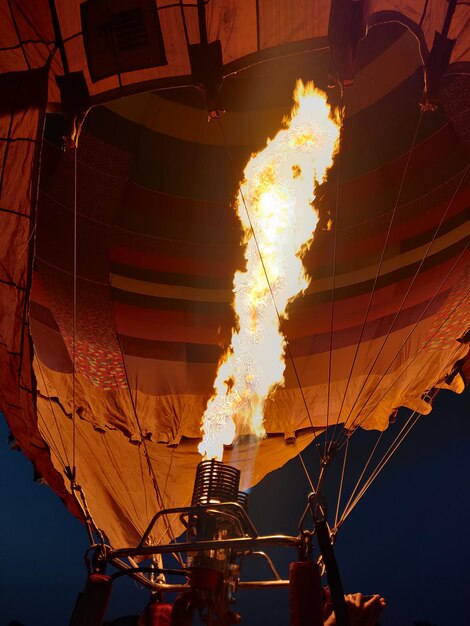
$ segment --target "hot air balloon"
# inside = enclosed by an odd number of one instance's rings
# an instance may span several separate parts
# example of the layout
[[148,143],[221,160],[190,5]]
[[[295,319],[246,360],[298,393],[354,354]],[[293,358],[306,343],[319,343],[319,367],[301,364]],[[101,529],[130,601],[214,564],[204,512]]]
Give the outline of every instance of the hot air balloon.
[[[1,103],[2,166],[1,185],[1,405],[15,439],[38,471],[94,536],[118,550],[138,544],[157,511],[189,506],[200,453],[201,421],[212,392],[218,367],[238,320],[233,308],[233,274],[245,270],[243,229],[234,207],[246,163],[274,137],[291,108],[296,79],[313,80],[343,118],[339,148],[326,178],[316,183],[314,206],[320,217],[313,242],[302,255],[310,283],[280,321],[285,338],[285,378],[263,403],[265,436],[261,441],[239,431],[236,443],[224,450],[224,462],[241,470],[241,489],[246,489],[289,460],[324,433],[312,489],[321,483],[333,456],[344,455],[349,439],[360,428],[385,431],[403,406],[414,416],[429,413],[437,389],[463,390],[468,376],[469,309],[468,144],[468,6],[457,2],[390,3],[340,2],[197,2],[190,4],[148,0],[90,1],[81,2],[2,3]],[[173,541],[183,529],[176,514],[162,516],[145,539],[151,545]],[[330,528],[334,536],[355,503],[355,497]]]

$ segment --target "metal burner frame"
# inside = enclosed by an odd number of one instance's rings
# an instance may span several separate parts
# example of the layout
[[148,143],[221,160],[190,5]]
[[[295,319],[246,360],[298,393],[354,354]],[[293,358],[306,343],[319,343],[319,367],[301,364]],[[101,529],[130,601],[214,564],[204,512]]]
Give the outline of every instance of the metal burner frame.
[[[234,557],[258,556],[264,559],[273,575],[273,579],[250,581],[238,580],[237,589],[247,589],[269,587],[289,587],[289,580],[281,578],[270,557],[259,549],[270,547],[286,547],[295,548],[305,557],[311,547],[311,532],[304,532],[298,536],[276,535],[260,536],[243,506],[237,502],[218,503],[200,504],[194,506],[170,508],[159,511],[153,518],[136,547],[123,548],[114,550],[108,547],[103,550],[103,546],[94,545],[94,549],[101,552],[100,558],[120,570],[115,576],[127,574],[152,591],[184,591],[189,589],[189,583],[173,584],[151,579],[145,575],[151,572],[155,575],[161,574],[189,576],[189,570],[184,568],[178,569],[140,567],[134,562],[134,557],[147,557],[175,553],[179,554],[228,549],[233,551]],[[225,539],[172,542],[167,544],[146,545],[151,532],[160,518],[169,515],[179,515],[183,524],[187,527],[189,518],[201,516],[215,517],[230,524],[239,536]],[[122,559],[128,558],[136,566],[131,566]]]

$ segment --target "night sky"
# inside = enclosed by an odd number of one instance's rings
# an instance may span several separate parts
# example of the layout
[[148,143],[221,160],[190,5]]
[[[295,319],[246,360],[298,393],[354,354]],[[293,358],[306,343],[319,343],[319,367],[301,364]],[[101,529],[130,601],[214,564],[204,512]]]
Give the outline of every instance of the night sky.
[[[336,546],[336,552],[346,592],[382,593],[388,604],[381,626],[413,626],[414,621],[425,620],[437,626],[463,626],[469,623],[468,607],[470,547],[466,532],[470,525],[470,502],[468,498],[468,481],[470,474],[470,394],[468,390],[461,397],[446,391],[440,394],[430,415],[422,417],[397,453],[342,527]],[[1,520],[1,547],[0,626],[6,626],[14,619],[27,626],[67,626],[77,593],[83,588],[86,574],[82,555],[87,546],[87,535],[83,526],[69,514],[57,496],[48,487],[33,483],[33,468],[23,454],[10,450],[7,442],[8,428],[2,415],[0,419],[0,491],[3,502]],[[306,502],[308,486],[298,460],[294,459],[285,467],[267,477],[250,495],[250,515],[261,534],[277,533],[296,534],[297,522]],[[261,619],[271,626],[288,625],[287,592],[260,590],[256,592],[239,591],[236,609],[242,614],[244,626],[257,626]],[[115,583],[107,620],[140,612],[148,601],[148,593],[132,582],[120,579]],[[376,437],[375,433],[361,433],[351,441],[351,462],[347,469],[348,479],[353,480]],[[337,491],[336,479],[341,465],[338,459],[328,476],[327,493]],[[274,553],[282,574],[287,575],[287,562],[296,552]],[[313,472],[318,463],[317,451],[312,446],[305,455],[306,464]],[[244,578],[256,576],[258,564],[244,570]],[[393,437],[402,417],[386,437]],[[328,503],[334,511],[335,501],[329,496]]]

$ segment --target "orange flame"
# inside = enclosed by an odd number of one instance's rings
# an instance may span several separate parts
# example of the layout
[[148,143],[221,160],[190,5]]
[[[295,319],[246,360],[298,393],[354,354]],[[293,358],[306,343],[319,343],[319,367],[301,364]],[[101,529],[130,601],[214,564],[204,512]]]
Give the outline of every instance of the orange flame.
[[234,279],[234,305],[238,320],[238,329],[233,332],[231,345],[222,358],[214,385],[215,392],[209,402],[202,420],[203,439],[198,449],[205,457],[222,459],[224,445],[229,445],[237,435],[249,434],[264,437],[263,408],[265,400],[284,382],[285,360],[285,339],[279,329],[279,318],[286,315],[287,304],[309,286],[309,279],[304,270],[302,258],[312,241],[318,218],[313,206],[315,182],[321,183],[332,164],[339,137],[340,118],[333,119],[324,93],[314,88],[313,83],[298,82],[294,94],[295,103],[289,118],[283,119],[283,127],[262,151],[252,156],[245,169],[237,200],[237,211],[245,232],[246,252],[246,271],[236,273]]

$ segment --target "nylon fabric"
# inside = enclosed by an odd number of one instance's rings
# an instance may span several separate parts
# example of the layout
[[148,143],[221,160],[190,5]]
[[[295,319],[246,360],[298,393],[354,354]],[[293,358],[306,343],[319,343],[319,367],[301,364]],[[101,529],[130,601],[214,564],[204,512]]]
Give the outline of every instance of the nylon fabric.
[[[207,3],[208,39],[220,38],[226,77],[220,94],[228,115],[219,124],[208,126],[202,96],[190,83],[190,65],[180,7],[168,0],[157,2],[168,64],[91,82],[84,51],[78,0],[55,2],[69,70],[83,72],[93,105],[139,91],[160,90],[94,108],[87,116],[77,152],[77,325],[73,332],[73,258],[74,154],[61,152],[63,126],[57,116],[49,116],[42,153],[37,221],[36,204],[44,112],[60,102],[56,78],[64,73],[47,2],[0,2],[0,78],[8,93],[1,103],[0,134],[1,303],[0,330],[1,404],[15,437],[50,485],[78,515],[63,468],[76,454],[77,476],[93,516],[115,548],[135,544],[157,509],[188,503],[197,462],[201,415],[211,394],[217,364],[237,321],[231,307],[233,273],[243,268],[243,235],[232,205],[247,161],[277,130],[290,106],[295,78],[313,78],[325,90],[328,80],[328,3],[229,1]],[[469,310],[469,152],[468,77],[451,74],[468,68],[467,6],[458,3],[448,36],[456,39],[435,113],[419,118],[424,84],[422,63],[443,25],[449,3],[382,2],[365,3],[365,13],[354,15],[359,31],[376,22],[406,21],[411,32],[393,22],[373,29],[361,43],[347,27],[334,44],[336,57],[356,67],[355,84],[343,95],[346,108],[340,158],[317,191],[320,226],[304,261],[313,282],[282,322],[302,387],[301,393],[292,363],[287,363],[285,384],[266,403],[267,438],[257,444],[240,429],[238,445],[226,450],[224,460],[241,468],[245,489],[297,454],[327,425],[340,421],[348,434],[356,427],[384,430],[400,405],[425,414],[432,409],[427,400],[431,386],[463,391],[467,369]],[[157,542],[181,531],[178,520],[163,519],[151,539]],[[184,14],[189,42],[198,43],[197,10],[186,6]],[[392,213],[394,218],[368,316],[364,320]],[[76,343],[75,403],[72,397],[72,347]],[[342,103],[338,88],[328,93],[332,105]],[[75,404],[76,450],[72,444],[72,415]]]

